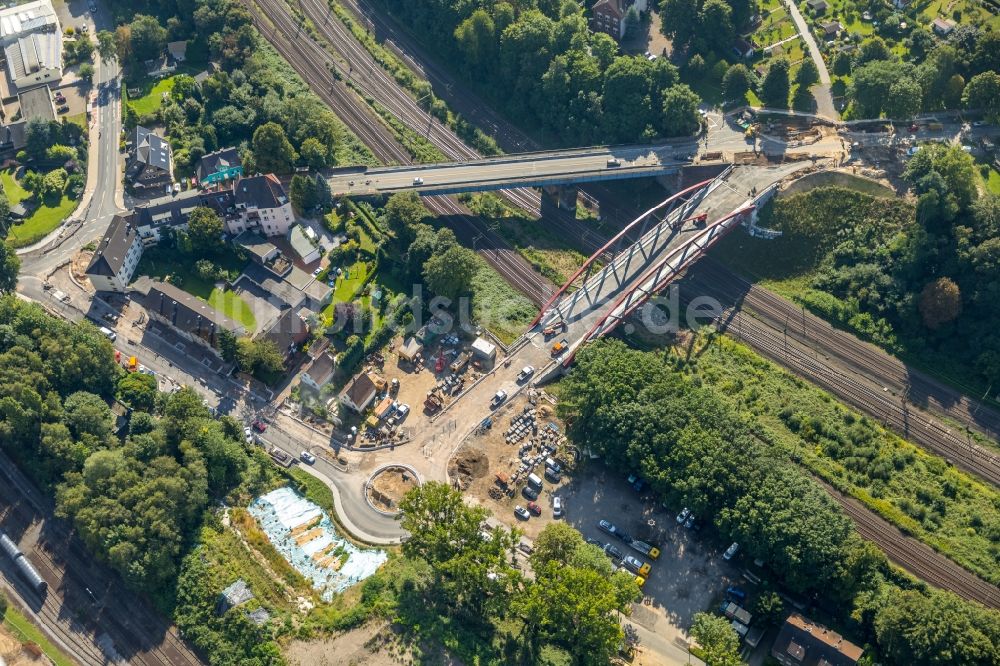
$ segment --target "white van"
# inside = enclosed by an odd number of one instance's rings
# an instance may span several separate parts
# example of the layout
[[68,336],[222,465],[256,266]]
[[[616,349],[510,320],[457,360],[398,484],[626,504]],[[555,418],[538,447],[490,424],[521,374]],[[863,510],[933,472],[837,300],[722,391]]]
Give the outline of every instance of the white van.
[[542,479],[533,473],[528,475],[527,480],[528,485],[540,489],[543,485]]
[[547,457],[544,462],[545,466],[550,469],[557,474],[561,473],[561,467],[552,457]]
[[100,332],[113,342],[117,339],[117,334],[113,331],[106,327],[103,326],[99,328]]

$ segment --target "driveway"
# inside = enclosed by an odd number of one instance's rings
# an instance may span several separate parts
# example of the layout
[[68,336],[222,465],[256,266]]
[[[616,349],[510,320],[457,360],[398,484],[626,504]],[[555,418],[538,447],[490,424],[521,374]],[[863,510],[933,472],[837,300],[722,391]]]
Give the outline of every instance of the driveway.
[[810,55],[817,67],[820,80],[819,84],[813,87],[812,91],[817,103],[817,114],[824,116],[834,121],[840,118],[833,103],[831,91],[831,78],[814,37],[806,21],[793,0],[785,0],[785,4],[800,34],[805,41]]

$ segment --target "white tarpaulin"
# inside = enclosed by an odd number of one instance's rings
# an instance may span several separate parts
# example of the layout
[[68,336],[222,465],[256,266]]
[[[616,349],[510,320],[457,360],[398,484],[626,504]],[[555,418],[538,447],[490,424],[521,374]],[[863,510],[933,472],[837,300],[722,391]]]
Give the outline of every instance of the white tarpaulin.
[[317,506],[288,487],[282,487],[258,498],[250,505],[249,510],[275,547],[295,569],[312,582],[313,586],[325,601],[329,601],[333,595],[372,575],[387,559],[386,551],[376,549],[359,549],[341,537],[327,515]]

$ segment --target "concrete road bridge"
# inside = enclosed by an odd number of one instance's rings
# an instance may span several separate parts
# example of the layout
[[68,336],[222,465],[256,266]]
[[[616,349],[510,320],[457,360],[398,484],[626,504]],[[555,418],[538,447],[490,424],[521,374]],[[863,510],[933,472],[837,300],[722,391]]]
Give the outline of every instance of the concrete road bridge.
[[697,144],[690,138],[678,142],[647,145],[584,148],[516,154],[475,160],[434,164],[378,167],[347,167],[335,170],[328,180],[333,195],[367,196],[408,191],[414,191],[422,195],[437,195],[529,187],[572,185],[588,182],[616,180],[663,175],[676,172],[692,160],[697,151]]

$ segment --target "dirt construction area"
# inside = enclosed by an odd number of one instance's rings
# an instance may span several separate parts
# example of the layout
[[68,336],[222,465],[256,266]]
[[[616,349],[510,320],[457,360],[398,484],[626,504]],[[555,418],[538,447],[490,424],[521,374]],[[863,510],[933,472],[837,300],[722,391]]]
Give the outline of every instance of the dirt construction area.
[[10,666],[40,666],[52,664],[50,660],[42,654],[38,647],[32,643],[23,644],[4,626],[0,623],[0,662]]
[[399,502],[408,491],[420,485],[416,476],[411,470],[401,467],[389,467],[373,478],[368,490],[370,500],[379,509],[392,512],[397,511]]
[[[486,507],[498,519],[518,525],[528,539],[533,539],[552,518],[551,497],[566,480],[565,471],[560,482],[545,474],[545,458],[552,458],[566,471],[574,466],[574,456],[566,441],[562,425],[555,416],[554,406],[541,391],[528,390],[492,414],[490,428],[481,428],[458,449],[449,462],[448,470],[449,480],[464,492],[467,498]],[[540,508],[541,516],[532,516],[528,521],[518,521],[512,513],[516,505],[525,506],[532,501]],[[539,493],[533,500],[530,493],[525,494],[528,474],[545,479]]]

